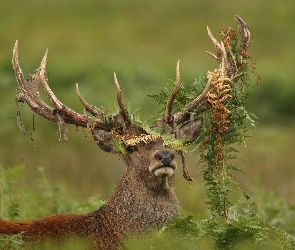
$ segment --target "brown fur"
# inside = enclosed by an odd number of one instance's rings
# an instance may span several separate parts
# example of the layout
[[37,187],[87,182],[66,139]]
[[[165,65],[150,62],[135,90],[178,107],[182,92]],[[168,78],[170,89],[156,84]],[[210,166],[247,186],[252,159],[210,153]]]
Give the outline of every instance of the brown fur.
[[161,227],[168,220],[179,213],[178,203],[174,193],[175,182],[174,175],[170,177],[166,176],[157,177],[153,173],[149,171],[149,166],[157,162],[154,155],[160,150],[165,150],[161,141],[138,145],[137,150],[122,156],[125,163],[125,169],[123,174],[108,202],[98,210],[88,214],[78,215],[72,214],[60,215],[56,215],[36,220],[21,222],[0,221],[0,233],[5,234],[16,234],[22,232],[26,240],[30,242],[41,242],[51,238],[57,241],[69,237],[76,236],[89,239],[92,243],[92,248],[111,249],[116,249],[121,247],[124,239],[130,235],[139,234],[150,228]]

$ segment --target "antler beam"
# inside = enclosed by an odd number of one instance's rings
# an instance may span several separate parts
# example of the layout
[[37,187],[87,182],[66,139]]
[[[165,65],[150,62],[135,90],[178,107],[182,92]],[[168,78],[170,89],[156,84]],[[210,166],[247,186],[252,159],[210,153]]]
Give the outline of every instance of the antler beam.
[[[64,139],[67,140],[67,133],[66,124],[73,124],[82,127],[90,127],[90,117],[78,113],[68,107],[58,99],[50,88],[48,82],[46,70],[46,66],[48,54],[48,50],[47,49],[39,67],[29,79],[25,79],[18,60],[18,41],[16,41],[13,51],[13,55],[12,62],[18,84],[18,93],[16,97],[16,102],[26,102],[33,112],[48,120],[58,123],[60,134],[60,139]],[[114,123],[120,124],[124,131],[131,123],[129,113],[122,99],[121,89],[115,73],[114,74],[114,79],[116,88],[118,105],[120,110],[119,112],[119,116],[113,115]],[[90,112],[93,116],[99,118],[95,120],[95,125],[102,127],[110,127],[105,125],[99,120],[100,111],[94,106],[89,104],[83,97],[80,92],[77,83],[76,85],[76,89],[78,97],[86,111]],[[49,100],[53,107],[50,106],[44,102],[40,94],[41,86],[44,90]]]
[[[220,65],[221,71],[221,77],[228,77],[228,75],[236,71],[237,66],[235,62],[234,63],[235,59],[233,56],[231,51],[230,50],[229,41],[232,39],[230,34],[231,34],[232,29],[228,28],[225,32],[225,35],[223,32],[224,37],[221,42],[218,42],[212,34],[209,28],[207,26],[208,35],[214,46],[217,50],[217,51],[216,55],[212,53],[207,51],[207,53],[211,55]],[[241,28],[241,32],[242,38],[240,48],[240,52],[242,55],[245,54],[250,45],[250,32],[246,23],[237,15],[235,15],[235,18]]]
[[99,112],[97,108],[95,106],[91,105],[84,99],[79,90],[78,83],[76,83],[76,90],[78,97],[80,101],[83,105],[84,106],[86,111],[90,112],[93,116],[97,117],[99,116]]
[[164,121],[167,125],[168,124],[171,122],[172,112],[173,103],[177,94],[178,94],[180,87],[180,74],[179,65],[179,61],[177,62],[176,73],[176,79],[175,83],[174,88],[169,97],[167,103],[164,116]]
[[[47,81],[46,72],[46,64],[47,60],[48,50],[46,52],[41,62],[40,66],[30,78],[31,79],[25,79],[19,64],[18,55],[18,41],[16,41],[13,52],[13,57],[12,62],[18,84],[18,90],[19,92],[16,97],[16,102],[23,102],[27,103],[31,110],[46,119],[57,123],[59,127],[60,135],[60,139],[64,139],[67,140],[67,133],[66,124],[73,124],[77,126],[86,127],[89,121],[88,117],[80,114],[74,111],[68,107],[58,100],[50,88]],[[41,85],[54,108],[51,107],[44,102],[40,95]]]
[[[206,101],[206,97],[211,85],[212,75],[209,71],[207,78],[208,78],[207,83],[204,89],[201,94],[192,101],[185,105],[183,112],[172,114],[173,103],[180,89],[180,81],[179,64],[179,60],[176,69],[176,79],[174,87],[168,99],[164,115],[162,119],[162,122],[170,127],[174,130],[177,125],[184,123],[191,119],[189,113],[203,105]],[[212,34],[208,26],[207,29],[208,35],[213,44],[217,51],[216,55],[212,53],[207,51],[220,65],[221,72],[220,77],[223,78],[230,78],[232,73],[236,73],[236,67],[234,59],[226,42],[225,38],[228,38],[229,34],[226,34],[224,39],[222,41],[218,42],[216,38]],[[241,28],[242,40],[241,48],[244,52],[247,50],[250,44],[250,33],[248,29],[247,25],[237,14],[235,17]]]
[[125,121],[126,125],[130,125],[130,117],[127,109],[122,99],[121,89],[116,76],[116,73],[114,73],[114,80],[116,88],[117,96],[117,100],[120,110],[121,115],[123,116],[123,120]]
[[247,25],[239,16],[240,15],[235,15],[235,18],[238,22],[242,29],[241,34],[242,32],[242,38],[243,46],[242,46],[245,51],[250,45],[250,32]]
[[176,79],[173,90],[172,91],[168,99],[163,119],[164,124],[166,124],[169,126],[173,126],[178,125],[189,120],[190,119],[189,112],[191,112],[195,109],[196,109],[202,105],[203,105],[206,100],[206,95],[209,91],[210,85],[212,79],[211,74],[208,74],[208,80],[206,85],[202,93],[184,107],[185,112],[176,113],[172,114],[172,111],[173,103],[180,89],[180,80],[179,65],[179,61],[178,61],[176,69]]

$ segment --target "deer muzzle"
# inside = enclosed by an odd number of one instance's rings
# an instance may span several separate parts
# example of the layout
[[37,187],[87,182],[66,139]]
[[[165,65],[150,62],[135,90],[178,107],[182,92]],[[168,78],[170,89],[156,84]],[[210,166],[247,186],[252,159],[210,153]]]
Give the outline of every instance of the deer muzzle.
[[168,175],[166,176],[172,176],[177,167],[176,165],[175,156],[174,152],[164,149],[166,150],[160,150],[155,153],[154,158],[149,168],[149,169],[156,177]]

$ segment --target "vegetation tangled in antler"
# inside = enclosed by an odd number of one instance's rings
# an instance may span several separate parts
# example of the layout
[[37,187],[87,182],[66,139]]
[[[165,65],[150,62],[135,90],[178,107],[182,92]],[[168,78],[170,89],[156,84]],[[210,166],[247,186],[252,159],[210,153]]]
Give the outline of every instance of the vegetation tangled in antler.
[[[190,111],[190,118],[202,115],[203,119],[203,128],[195,144],[196,146],[192,153],[200,153],[200,159],[198,163],[198,167],[203,176],[207,199],[211,214],[209,218],[195,222],[190,214],[173,220],[165,226],[166,231],[162,231],[151,240],[154,249],[170,248],[177,249],[181,248],[186,249],[262,249],[294,249],[295,243],[294,236],[279,228],[268,225],[257,213],[255,203],[249,201],[249,197],[244,188],[232,177],[232,171],[244,172],[243,170],[233,164],[232,160],[238,159],[236,144],[245,143],[245,139],[250,136],[249,125],[254,126],[256,116],[246,111],[246,105],[251,94],[249,90],[257,85],[261,79],[256,70],[256,62],[248,50],[250,46],[250,33],[246,24],[237,14],[235,18],[239,24],[241,37],[231,28],[221,31],[221,42],[217,42],[208,27],[208,34],[217,51],[216,55],[208,52],[219,64],[219,68],[196,80],[192,83],[182,83],[175,101],[175,110],[181,112],[183,107],[187,108],[194,96],[202,96],[203,100],[202,104],[195,109]],[[229,198],[234,186],[238,186],[244,194],[246,201],[240,200],[233,205]],[[169,83],[166,90],[151,96],[160,104],[165,103],[168,96],[167,92],[171,90]],[[250,78],[250,73],[254,74],[254,79]],[[143,244],[135,243],[138,248]],[[206,95],[199,95],[200,91]]]
[[[208,33],[210,38],[217,50],[217,55],[209,54],[220,63],[220,68],[215,70],[212,74],[211,88],[207,94],[207,103],[208,108],[205,117],[205,129],[203,133],[203,138],[200,144],[200,157],[199,168],[203,174],[205,182],[208,201],[213,216],[228,217],[228,210],[231,204],[228,198],[232,184],[237,185],[243,189],[231,176],[230,170],[243,171],[233,165],[229,160],[236,159],[236,150],[233,145],[237,143],[241,143],[245,142],[245,138],[250,135],[248,124],[255,124],[250,113],[246,110],[246,106],[249,96],[246,87],[255,86],[257,82],[253,82],[248,75],[249,69],[256,74],[254,63],[249,66],[248,59],[254,61],[248,50],[250,46],[250,33],[246,24],[239,16],[234,16],[240,25],[241,39],[239,40],[235,31],[231,28],[221,31],[222,41],[219,43],[213,36],[208,27]],[[247,194],[245,193],[246,198],[248,198]]]
[[[254,59],[248,51],[250,44],[250,33],[246,24],[239,16],[234,16],[239,23],[241,36],[240,41],[237,33],[231,28],[221,31],[222,41],[218,42],[212,34],[209,28],[207,28],[209,37],[217,50],[216,55],[210,52],[208,52],[219,64],[219,68],[190,84],[183,83],[179,94],[176,98],[176,108],[179,112],[183,107],[187,107],[192,99],[201,91],[205,92],[203,104],[196,109],[190,112],[191,118],[202,114],[204,121],[204,125],[200,135],[197,141],[197,146],[195,152],[200,152],[200,159],[198,166],[204,178],[209,207],[213,216],[219,216],[227,218],[230,202],[228,198],[232,184],[237,185],[244,191],[246,197],[248,197],[241,185],[232,179],[230,170],[236,170],[241,172],[243,171],[228,161],[236,158],[236,154],[237,150],[233,147],[233,144],[244,142],[246,137],[251,135],[248,128],[249,124],[254,125],[252,114],[247,111],[245,107],[250,95],[247,88],[258,84],[259,78],[256,71]],[[159,103],[164,103],[168,96],[164,90],[160,93],[152,96]],[[253,83],[248,74],[249,70],[256,75],[257,81]],[[205,87],[205,79],[209,79]],[[169,85],[167,90],[171,91]]]

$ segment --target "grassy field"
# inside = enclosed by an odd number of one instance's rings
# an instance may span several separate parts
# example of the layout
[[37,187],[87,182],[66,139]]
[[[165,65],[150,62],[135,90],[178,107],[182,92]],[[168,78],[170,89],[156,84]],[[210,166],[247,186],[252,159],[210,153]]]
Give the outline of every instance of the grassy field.
[[[208,70],[213,70],[218,65],[204,52],[208,50],[214,52],[214,48],[207,37],[206,26],[217,36],[219,31],[230,26],[236,29],[234,14],[238,14],[249,24],[253,42],[251,51],[257,60],[257,67],[262,79],[259,87],[253,91],[254,95],[248,109],[259,117],[257,127],[252,129],[254,137],[247,142],[247,147],[241,146],[241,157],[247,160],[239,163],[247,174],[238,177],[254,197],[256,190],[265,189],[284,198],[291,204],[295,204],[294,189],[295,111],[294,107],[295,91],[293,68],[295,36],[294,32],[295,14],[294,16],[295,2],[290,0],[282,1],[274,1],[260,0],[250,4],[246,1],[185,0],[172,2],[167,0],[150,2],[146,0],[128,1],[96,1],[92,0],[80,1],[45,1],[41,0],[15,1],[0,0],[0,118],[0,163],[4,168],[25,163],[26,169],[24,185],[34,186],[38,167],[43,167],[51,183],[60,186],[64,196],[85,197],[101,194],[103,200],[108,198],[122,170],[122,164],[115,156],[103,153],[89,140],[88,131],[77,131],[74,127],[69,129],[69,142],[58,142],[58,129],[55,124],[35,118],[35,150],[33,143],[21,134],[16,125],[15,104],[15,95],[16,83],[11,64],[12,51],[15,41],[19,40],[19,55],[21,64],[25,74],[33,73],[38,66],[46,49],[49,48],[48,68],[50,85],[58,97],[69,106],[82,113],[82,108],[75,93],[75,83],[79,82],[82,93],[89,102],[99,107],[113,105],[115,101],[115,90],[112,78],[115,70],[121,85],[124,99],[131,104],[134,109],[141,108],[144,118],[159,108],[147,94],[157,93],[164,83],[175,77],[175,67],[177,60],[181,61],[181,81],[189,82]],[[206,214],[206,208],[204,190],[201,178],[196,169],[197,156],[189,159],[189,168],[196,181],[189,185],[178,172],[177,190],[181,206],[184,210],[197,214]],[[32,130],[32,114],[25,106],[22,113],[23,120],[28,130]]]

